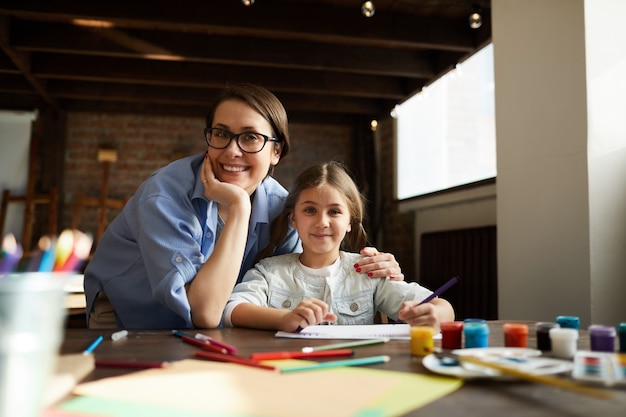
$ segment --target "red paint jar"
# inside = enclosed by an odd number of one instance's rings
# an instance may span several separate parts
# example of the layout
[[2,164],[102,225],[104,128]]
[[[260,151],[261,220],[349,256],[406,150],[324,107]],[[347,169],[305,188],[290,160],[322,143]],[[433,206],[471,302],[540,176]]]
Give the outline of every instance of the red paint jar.
[[442,337],[441,345],[442,349],[462,349],[462,339],[464,322],[454,321],[452,322],[442,322],[440,326]]
[[520,347],[524,348],[527,347],[528,326],[525,324],[509,323],[505,323],[502,328],[504,336],[504,341],[505,347]]

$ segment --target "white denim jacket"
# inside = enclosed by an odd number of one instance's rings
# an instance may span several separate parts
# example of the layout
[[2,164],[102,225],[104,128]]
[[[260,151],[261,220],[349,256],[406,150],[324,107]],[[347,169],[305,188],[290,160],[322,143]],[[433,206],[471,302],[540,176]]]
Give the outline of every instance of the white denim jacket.
[[365,274],[357,273],[353,265],[363,258],[360,254],[341,251],[337,261],[331,266],[319,269],[308,268],[300,263],[298,253],[294,253],[266,258],[259,262],[243,276],[242,282],[236,285],[225,308],[223,324],[232,327],[231,316],[232,311],[237,304],[244,302],[252,303],[261,306],[293,310],[303,299],[316,298],[328,303],[331,311],[338,316],[337,324],[343,325],[366,324],[373,324],[376,312],[380,311],[395,321],[402,302],[410,300],[422,300],[433,292],[413,282],[393,281],[388,278],[370,278]]

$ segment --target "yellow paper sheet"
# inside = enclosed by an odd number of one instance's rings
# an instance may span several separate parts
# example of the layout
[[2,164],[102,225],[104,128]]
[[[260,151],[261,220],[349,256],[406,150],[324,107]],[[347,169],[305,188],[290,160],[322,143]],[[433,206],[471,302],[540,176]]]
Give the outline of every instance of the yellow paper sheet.
[[[210,413],[222,413],[269,417],[292,417],[296,415],[303,417],[318,417],[322,415],[345,416],[356,416],[368,409],[379,410],[379,416],[397,416],[442,396],[459,387],[462,382],[453,379],[361,368],[338,368],[289,374],[285,374],[233,364],[189,359],[174,363],[170,368],[148,370],[117,377],[81,384],[73,392],[78,395],[147,404]],[[403,392],[407,395],[399,399],[398,392]],[[444,382],[433,384],[433,378]]]

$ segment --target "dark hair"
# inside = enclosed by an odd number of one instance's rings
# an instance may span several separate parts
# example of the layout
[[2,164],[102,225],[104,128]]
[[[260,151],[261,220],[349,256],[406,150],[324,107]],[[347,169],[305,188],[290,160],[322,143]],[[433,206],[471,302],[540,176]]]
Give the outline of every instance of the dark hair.
[[276,248],[287,236],[289,224],[289,216],[294,210],[297,201],[301,193],[305,190],[327,184],[333,187],[344,196],[348,205],[352,229],[342,241],[341,249],[353,252],[357,252],[367,245],[367,235],[363,225],[365,212],[363,196],[344,165],[335,161],[315,165],[302,172],[295,180],[291,188],[282,212],[272,223],[271,228],[270,242],[257,257],[257,261],[266,257],[273,255]]
[[287,155],[290,147],[290,141],[288,129],[288,121],[285,108],[275,95],[268,90],[262,87],[250,84],[243,84],[241,85],[229,85],[219,93],[215,100],[206,117],[206,127],[211,129],[217,107],[224,101],[233,100],[243,101],[267,120],[272,128],[274,137],[278,138],[281,142],[274,142],[276,147],[280,147],[280,153],[281,159]]

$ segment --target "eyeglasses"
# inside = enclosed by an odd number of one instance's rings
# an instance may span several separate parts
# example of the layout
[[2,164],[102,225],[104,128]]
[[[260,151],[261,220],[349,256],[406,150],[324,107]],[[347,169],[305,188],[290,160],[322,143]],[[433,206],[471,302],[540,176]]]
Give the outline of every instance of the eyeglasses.
[[205,139],[208,145],[209,146],[215,149],[226,149],[234,138],[238,146],[244,153],[258,153],[263,149],[267,141],[280,142],[280,139],[253,132],[244,132],[236,134],[222,129],[214,128],[205,128],[204,131]]

